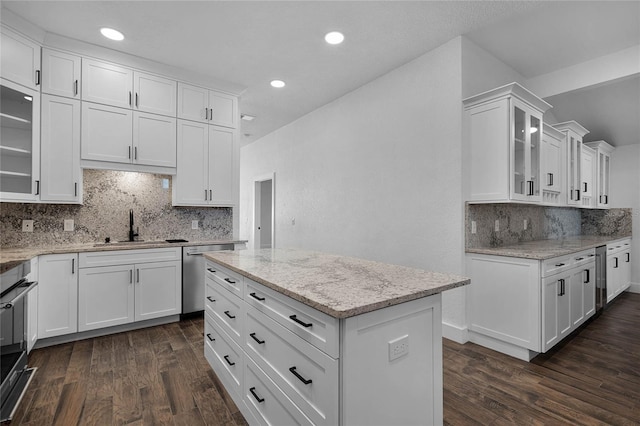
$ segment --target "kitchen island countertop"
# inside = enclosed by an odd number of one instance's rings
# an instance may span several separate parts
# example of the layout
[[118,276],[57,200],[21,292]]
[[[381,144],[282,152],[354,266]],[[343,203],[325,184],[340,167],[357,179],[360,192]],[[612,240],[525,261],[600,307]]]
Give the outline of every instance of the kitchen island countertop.
[[469,278],[456,275],[422,270],[413,268],[312,251],[293,249],[262,249],[205,253],[206,258],[259,283],[336,318],[346,318],[416,299],[440,293],[446,290],[470,284]]

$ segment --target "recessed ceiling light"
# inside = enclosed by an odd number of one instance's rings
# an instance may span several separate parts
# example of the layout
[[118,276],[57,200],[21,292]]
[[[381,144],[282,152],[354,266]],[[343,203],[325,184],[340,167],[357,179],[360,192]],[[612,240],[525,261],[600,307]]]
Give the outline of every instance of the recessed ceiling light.
[[270,82],[271,86],[275,88],[281,88],[285,86],[285,82],[281,80],[274,80]]
[[325,41],[330,44],[335,45],[342,43],[344,40],[344,36],[341,32],[333,31],[335,32],[330,32],[325,35]]
[[111,39],[111,40],[120,41],[124,39],[124,35],[120,32],[114,29],[105,27],[100,29],[101,34],[105,37]]

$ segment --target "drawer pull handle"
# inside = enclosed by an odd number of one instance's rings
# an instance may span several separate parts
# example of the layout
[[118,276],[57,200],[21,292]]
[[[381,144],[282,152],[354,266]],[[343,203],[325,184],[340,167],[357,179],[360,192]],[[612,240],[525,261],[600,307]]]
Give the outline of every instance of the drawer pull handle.
[[215,270],[211,268],[207,268],[207,272],[208,271],[212,273],[216,273],[216,272]]
[[313,383],[311,379],[306,379],[299,374],[296,370],[296,367],[294,366],[290,368],[289,367],[289,371],[301,381],[306,385]]
[[583,257],[582,257],[574,259],[577,261],[585,260],[584,259]]
[[306,323],[298,319],[296,315],[290,315],[289,317],[290,319],[306,328],[311,327],[312,325],[312,323]]
[[260,340],[260,339],[256,337],[256,333],[251,333],[250,336],[251,337],[259,344],[264,344],[265,342],[264,340]]
[[211,341],[215,341],[215,338],[212,337],[210,333],[207,333],[206,335],[209,340]]
[[226,310],[228,311],[224,311],[225,315],[227,315],[229,318],[234,319],[237,317],[233,315],[232,316],[229,312],[231,311]]
[[255,392],[255,387],[253,387],[249,389],[254,398],[256,399],[258,403],[260,403],[264,402],[264,398],[260,398]]
[[205,297],[211,302],[216,302],[216,299],[214,299],[210,296]]
[[235,365],[236,364],[235,362],[231,362],[229,359],[229,355],[225,355],[224,358],[227,363],[231,366]]
[[563,263],[558,263],[560,264],[555,264],[556,267],[561,267],[566,265]]
[[584,282],[585,284],[590,282],[590,271],[587,269],[585,269],[584,272],[586,273],[586,277],[584,281],[583,280],[583,284]]
[[223,279],[228,283],[232,284],[236,284],[236,281],[234,281],[228,278]]
[[251,293],[250,292],[250,296],[259,301],[265,301],[265,299],[266,298],[257,296],[255,292]]

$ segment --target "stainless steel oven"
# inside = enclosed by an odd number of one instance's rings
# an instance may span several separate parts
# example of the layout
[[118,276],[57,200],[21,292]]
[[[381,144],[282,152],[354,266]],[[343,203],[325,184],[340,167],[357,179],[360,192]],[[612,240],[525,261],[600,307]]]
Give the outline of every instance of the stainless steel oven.
[[0,421],[6,421],[11,419],[32,377],[34,370],[27,367],[28,312],[28,292],[38,284],[30,281],[26,278],[30,271],[30,262],[26,261],[9,268],[0,275],[0,360],[1,372],[0,395]]

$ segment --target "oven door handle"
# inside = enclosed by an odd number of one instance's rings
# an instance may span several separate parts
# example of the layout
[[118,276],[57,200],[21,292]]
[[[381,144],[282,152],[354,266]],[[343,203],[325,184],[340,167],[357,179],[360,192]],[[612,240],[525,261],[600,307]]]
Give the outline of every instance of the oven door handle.
[[18,294],[15,298],[10,301],[6,303],[3,302],[0,306],[0,309],[9,309],[13,307],[13,305],[26,295],[29,291],[35,287],[38,283],[37,281],[32,281],[34,282],[30,282],[28,287],[23,291]]

